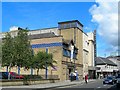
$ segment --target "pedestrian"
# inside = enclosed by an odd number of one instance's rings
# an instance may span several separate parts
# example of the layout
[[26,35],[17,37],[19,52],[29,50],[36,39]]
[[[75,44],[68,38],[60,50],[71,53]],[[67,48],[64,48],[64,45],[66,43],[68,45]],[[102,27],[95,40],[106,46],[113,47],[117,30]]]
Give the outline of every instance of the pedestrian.
[[87,85],[88,81],[88,75],[85,75],[85,82]]
[[78,76],[78,72],[76,71],[75,70],[76,76],[76,80],[79,80]]
[[102,77],[102,73],[100,76],[100,79],[102,79],[103,75]]
[[73,81],[74,80],[73,76],[74,76],[73,72],[71,72],[70,75],[70,80]]

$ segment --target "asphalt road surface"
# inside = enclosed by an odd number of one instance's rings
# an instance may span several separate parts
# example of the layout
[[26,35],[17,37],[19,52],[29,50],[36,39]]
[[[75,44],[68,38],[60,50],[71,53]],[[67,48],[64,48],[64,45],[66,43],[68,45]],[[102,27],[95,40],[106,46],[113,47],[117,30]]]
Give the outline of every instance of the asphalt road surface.
[[30,89],[19,89],[21,88],[17,89],[14,88],[10,89],[1,89],[4,90],[120,90],[120,88],[117,88],[115,84],[113,85],[109,85],[101,83],[104,81],[102,80],[95,80],[97,81],[93,81],[86,83],[88,84],[84,83],[74,85],[66,86],[54,88],[42,89],[35,88],[37,89],[33,88],[35,89],[30,88],[32,89],[28,88]]
[[[68,89],[69,90],[120,90],[120,88],[117,88],[115,84],[113,85],[107,84],[103,84],[103,80],[98,80],[90,82],[89,81],[86,85],[86,83],[78,84],[73,86],[61,87],[60,87],[55,90],[64,90],[62,89],[66,90]],[[52,88],[51,90],[53,90]],[[50,90],[50,89],[49,88],[49,90]]]

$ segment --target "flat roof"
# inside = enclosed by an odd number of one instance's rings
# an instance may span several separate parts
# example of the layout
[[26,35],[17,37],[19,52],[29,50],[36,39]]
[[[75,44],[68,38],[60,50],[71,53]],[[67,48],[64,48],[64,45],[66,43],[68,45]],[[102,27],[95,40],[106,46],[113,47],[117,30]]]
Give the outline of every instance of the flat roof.
[[70,21],[58,22],[58,24],[62,24],[67,23],[77,22],[79,24],[83,27],[83,23],[82,25],[78,20],[72,20]]

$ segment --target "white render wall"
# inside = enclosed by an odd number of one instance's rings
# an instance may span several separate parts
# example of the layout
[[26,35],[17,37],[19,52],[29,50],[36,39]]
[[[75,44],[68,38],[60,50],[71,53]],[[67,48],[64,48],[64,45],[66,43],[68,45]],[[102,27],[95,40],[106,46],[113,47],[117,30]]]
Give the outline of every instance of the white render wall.
[[[93,32],[92,32],[85,34],[84,32],[83,35],[83,52],[88,51],[88,59],[87,57],[88,66],[93,66],[94,68],[94,36]],[[86,57],[84,53],[83,56],[83,58],[85,58]],[[83,59],[83,61],[84,63],[85,61],[84,62],[85,59]]]
[[58,28],[50,28],[48,29],[44,29],[36,30],[32,30],[28,32],[28,35],[41,34],[45,33],[49,33],[54,32],[54,34],[58,36]]
[[87,43],[89,43],[88,39],[88,35],[84,33],[83,34],[83,49],[87,50],[88,52],[89,50],[89,44]]
[[87,32],[88,38],[88,40],[94,41],[94,33],[93,32],[89,32],[88,34]]
[[120,70],[120,61],[118,60],[116,59],[118,58],[108,58],[108,59],[116,64],[118,69]]
[[93,44],[94,40],[93,42],[94,38],[94,34],[92,33],[87,33],[89,34],[83,33],[83,73],[84,75],[88,74],[88,66],[90,66],[94,67],[94,42]]
[[113,70],[118,70],[117,66],[105,65],[97,65],[95,66],[100,68],[100,70],[95,71],[97,72],[113,72]]
[[94,64],[94,36],[93,32],[89,32],[91,33],[87,33],[88,37],[89,45],[89,66],[94,66],[92,67],[96,66]]
[[[47,29],[34,30],[30,30],[28,33],[28,35],[42,34],[45,33],[52,33],[52,32],[56,35],[58,36],[59,35],[58,30],[58,28],[48,28],[50,29],[45,28]],[[18,30],[14,30],[10,31],[12,37],[17,36],[17,34]],[[3,39],[5,37],[6,33],[0,33],[0,35]]]

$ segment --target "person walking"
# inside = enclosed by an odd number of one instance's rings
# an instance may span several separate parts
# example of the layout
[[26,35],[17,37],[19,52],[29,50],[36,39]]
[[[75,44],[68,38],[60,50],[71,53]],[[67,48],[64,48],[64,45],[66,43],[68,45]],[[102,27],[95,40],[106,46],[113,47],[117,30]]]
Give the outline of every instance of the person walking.
[[88,75],[85,75],[85,82],[87,85],[88,81]]
[[74,79],[74,73],[72,71],[70,74],[70,80],[73,81]]
[[76,71],[75,70],[76,76],[76,80],[79,80],[78,76],[78,72]]

